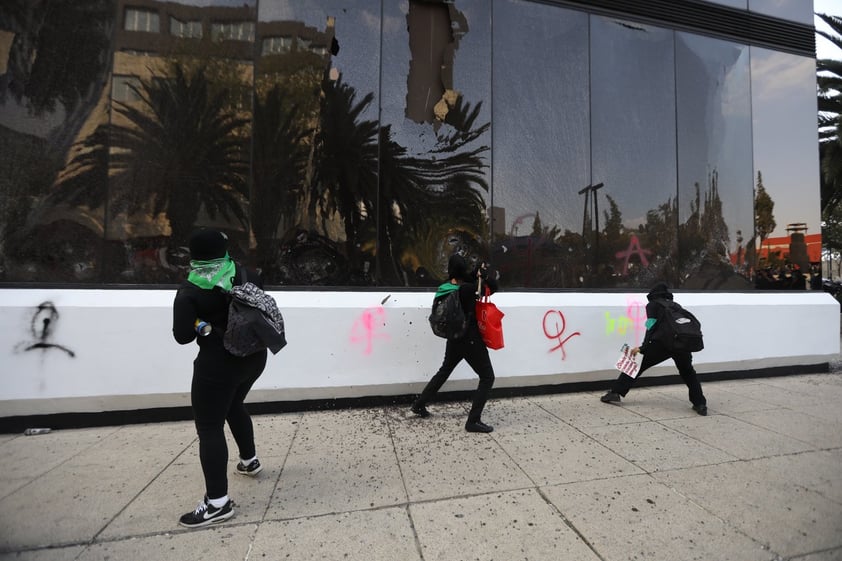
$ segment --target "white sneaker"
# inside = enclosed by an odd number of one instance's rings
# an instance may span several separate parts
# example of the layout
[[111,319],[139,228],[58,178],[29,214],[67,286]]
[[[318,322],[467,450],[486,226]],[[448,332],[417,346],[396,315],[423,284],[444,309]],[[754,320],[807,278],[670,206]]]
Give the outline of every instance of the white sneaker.
[[258,459],[255,459],[247,465],[244,465],[241,460],[237,465],[236,468],[236,473],[243,475],[251,476],[255,476],[263,469]]

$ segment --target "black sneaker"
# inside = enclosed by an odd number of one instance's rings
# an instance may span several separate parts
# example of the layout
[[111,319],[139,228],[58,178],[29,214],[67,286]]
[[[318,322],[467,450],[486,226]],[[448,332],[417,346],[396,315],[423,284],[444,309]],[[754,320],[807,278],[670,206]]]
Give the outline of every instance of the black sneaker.
[[234,515],[233,505],[230,498],[223,507],[219,508],[215,507],[209,503],[206,496],[199,504],[194,511],[189,512],[180,517],[179,524],[188,528],[196,528],[205,526],[226,520]]
[[599,399],[604,403],[617,404],[621,402],[621,396],[617,392],[609,391]]
[[255,476],[263,469],[262,466],[257,458],[256,458],[247,465],[244,465],[240,460],[236,467],[236,473],[243,475],[251,476]]
[[424,405],[414,404],[411,407],[411,412],[417,416],[423,418],[427,418],[431,416],[431,414]]
[[693,405],[692,409],[702,416],[707,416],[708,412],[708,410],[706,404],[703,404],[699,405]]
[[493,427],[484,423],[480,421],[470,422],[466,423],[465,428],[466,432],[485,433],[489,433],[493,431]]

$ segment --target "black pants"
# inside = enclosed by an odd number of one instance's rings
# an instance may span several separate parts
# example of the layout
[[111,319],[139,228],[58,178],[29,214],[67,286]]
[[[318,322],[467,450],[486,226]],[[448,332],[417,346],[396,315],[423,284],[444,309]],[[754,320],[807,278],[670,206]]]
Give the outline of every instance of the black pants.
[[[689,389],[689,399],[693,405],[702,405],[707,403],[692,362],[692,354],[688,352],[677,352],[671,353],[658,344],[654,343],[647,348],[647,352],[643,356],[638,376],[642,375],[644,371],[670,358],[673,360],[683,381]],[[627,394],[636,379],[621,373],[610,390],[623,396]]]
[[223,426],[227,421],[241,458],[251,458],[256,455],[252,420],[244,405],[244,400],[254,383],[262,373],[266,362],[266,351],[239,359],[229,356],[199,356],[194,363],[194,372],[191,390],[191,401],[199,442],[199,454],[205,482],[207,496],[212,499],[224,497],[228,492],[227,470],[228,450]]
[[494,382],[494,373],[487,348],[478,333],[471,336],[467,336],[463,339],[447,341],[444,359],[442,365],[438,371],[430,380],[415,403],[422,406],[429,402],[447,380],[461,360],[465,359],[479,377],[479,381],[468,417],[468,423],[480,421],[483,410]]

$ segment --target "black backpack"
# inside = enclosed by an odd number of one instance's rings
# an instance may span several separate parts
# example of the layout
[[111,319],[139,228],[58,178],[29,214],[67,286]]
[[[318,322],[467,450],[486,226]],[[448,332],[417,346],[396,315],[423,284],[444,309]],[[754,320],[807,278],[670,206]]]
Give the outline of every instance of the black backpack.
[[467,318],[461,305],[458,288],[440,296],[434,298],[429,323],[434,334],[440,337],[451,340],[461,338],[464,334],[467,328]]
[[653,339],[660,342],[668,351],[697,352],[704,349],[703,336],[699,320],[690,312],[674,301],[660,299],[655,301],[662,305],[663,311],[660,319],[656,324]]
[[239,357],[247,356],[268,348],[273,354],[277,354],[286,344],[284,322],[275,300],[256,285],[247,281],[244,269],[240,268],[241,285],[236,285],[227,293],[230,299],[228,322],[223,338],[223,345],[228,352]]

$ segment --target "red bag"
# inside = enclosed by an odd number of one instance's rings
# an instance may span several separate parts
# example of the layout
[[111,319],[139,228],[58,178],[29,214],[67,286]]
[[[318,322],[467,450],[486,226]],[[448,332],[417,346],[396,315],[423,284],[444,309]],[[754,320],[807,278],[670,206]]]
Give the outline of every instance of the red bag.
[[497,308],[497,306],[488,300],[490,292],[486,286],[485,293],[476,303],[475,308],[478,327],[484,342],[488,348],[495,350],[503,348],[504,344],[502,324],[502,320],[504,313]]

